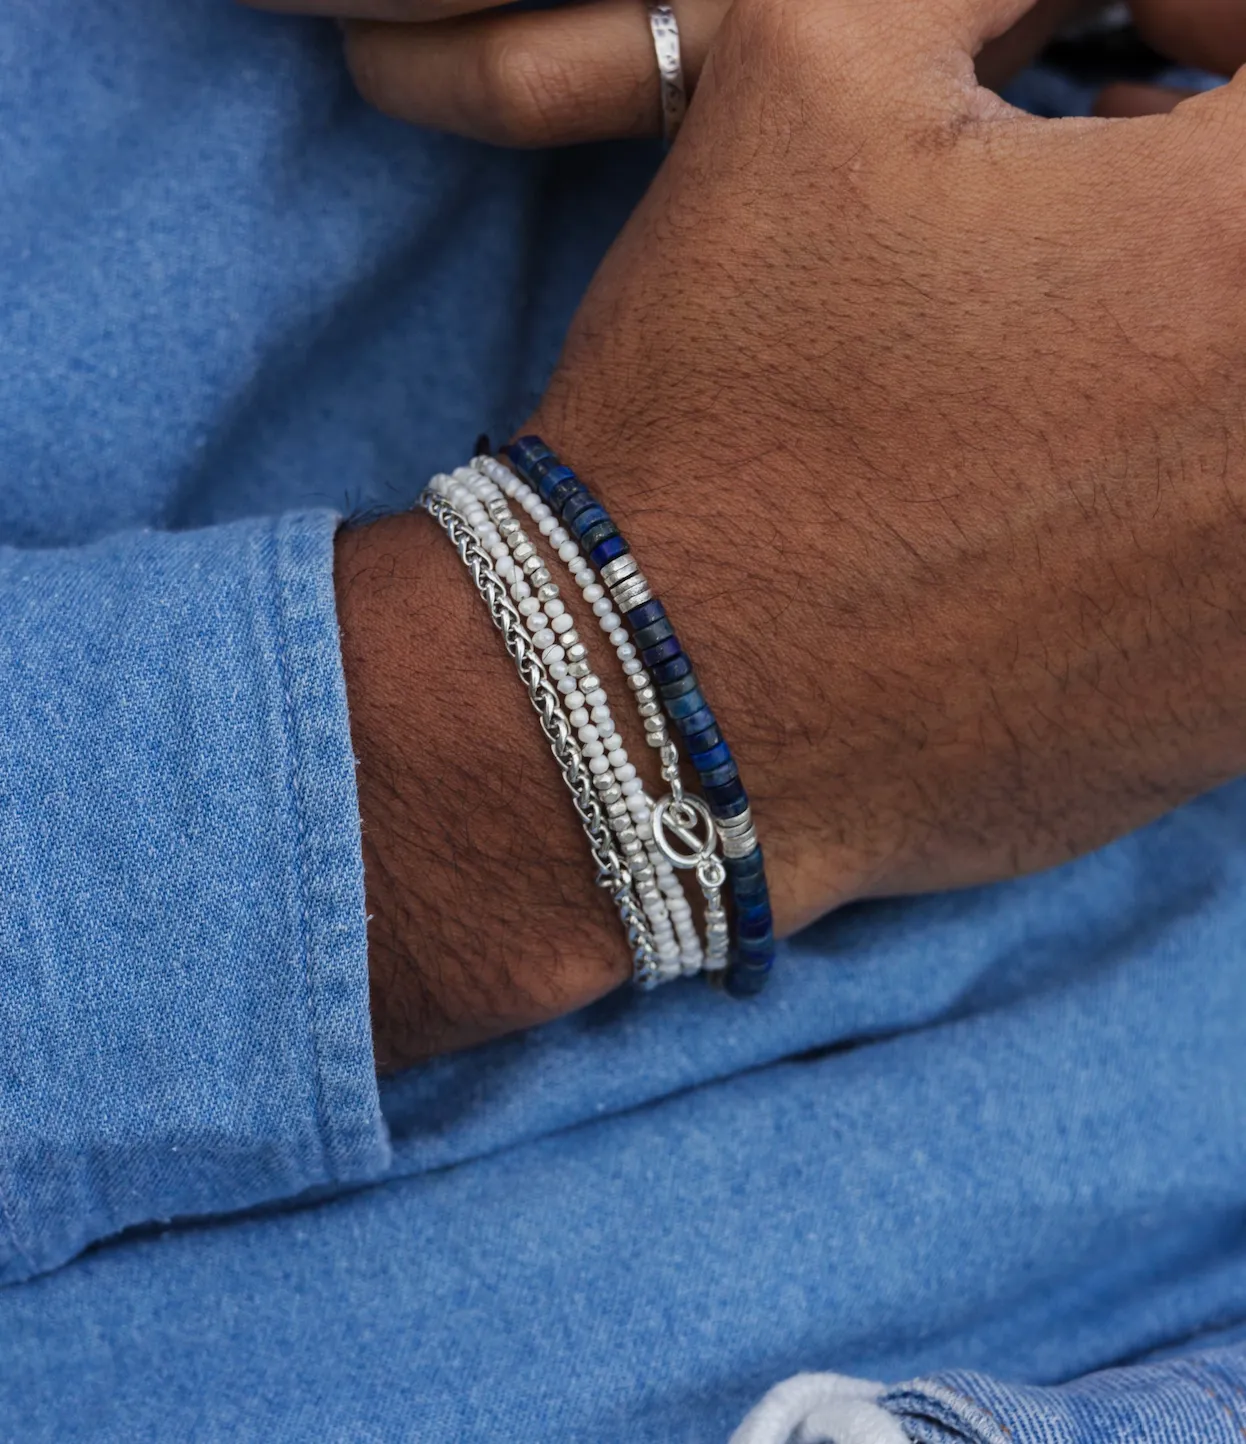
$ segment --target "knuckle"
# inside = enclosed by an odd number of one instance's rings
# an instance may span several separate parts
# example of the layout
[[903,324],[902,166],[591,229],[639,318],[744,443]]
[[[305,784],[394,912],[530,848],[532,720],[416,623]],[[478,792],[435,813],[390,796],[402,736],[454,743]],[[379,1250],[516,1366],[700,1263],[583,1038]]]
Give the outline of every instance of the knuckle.
[[569,116],[574,110],[573,80],[557,57],[523,43],[516,43],[501,26],[497,34],[483,38],[477,54],[479,92],[488,98],[488,138],[499,144],[511,146],[537,146],[553,144],[564,135]]

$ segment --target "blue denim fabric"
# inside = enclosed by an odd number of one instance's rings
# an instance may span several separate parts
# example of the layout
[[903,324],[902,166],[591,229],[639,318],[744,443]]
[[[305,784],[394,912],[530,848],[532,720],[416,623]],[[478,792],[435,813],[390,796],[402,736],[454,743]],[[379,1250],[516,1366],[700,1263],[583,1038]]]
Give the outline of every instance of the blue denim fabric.
[[253,16],[222,0],[11,0],[0,13],[0,510],[0,879],[0,1166],[7,1278],[28,1280],[0,1290],[0,1438],[22,1441],[310,1440],[634,1444],[720,1441],[772,1382],[803,1367],[898,1379],[949,1367],[1050,1384],[1246,1321],[1246,789],[1229,788],[1059,873],[984,891],[849,909],[785,947],[774,989],[755,1007],[689,987],[644,1000],[620,994],[579,1016],[383,1084],[370,1082],[356,806],[333,622],[329,540],[334,509],[404,500],[427,471],[462,457],[480,428],[519,421],[550,364],[566,315],[653,163],[649,151],[592,149],[563,157],[503,155],[385,123],[351,99],[331,26]]
[[901,1421],[912,1444],[1103,1444],[1107,1441],[1161,1441],[1165,1444],[1239,1444],[1246,1431],[1246,1349],[1212,1351],[1163,1364],[1102,1372],[1054,1389],[1004,1385],[979,1375],[950,1373],[892,1390],[880,1402]]

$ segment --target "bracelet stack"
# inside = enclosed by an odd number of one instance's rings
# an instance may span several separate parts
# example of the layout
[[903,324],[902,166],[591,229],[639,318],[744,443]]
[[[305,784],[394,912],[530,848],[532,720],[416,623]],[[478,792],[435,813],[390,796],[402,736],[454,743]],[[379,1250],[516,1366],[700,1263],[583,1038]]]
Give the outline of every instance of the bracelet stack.
[[[492,457],[478,456],[469,467],[434,477],[419,500],[454,540],[515,660],[579,812],[598,870],[598,882],[610,890],[632,950],[634,982],[645,988],[703,971],[738,996],[761,991],[773,963],[774,939],[763,860],[739,770],[660,601],[656,600],[617,526],[580,480],[536,437],[526,437],[505,450],[513,468]],[[565,565],[616,658],[667,792],[655,803],[623,742],[607,690],[540,545]],[[701,940],[679,873],[694,872],[704,903],[705,939]],[[685,790],[672,726],[700,782],[701,796]],[[728,883],[736,915],[733,940],[721,896]]]

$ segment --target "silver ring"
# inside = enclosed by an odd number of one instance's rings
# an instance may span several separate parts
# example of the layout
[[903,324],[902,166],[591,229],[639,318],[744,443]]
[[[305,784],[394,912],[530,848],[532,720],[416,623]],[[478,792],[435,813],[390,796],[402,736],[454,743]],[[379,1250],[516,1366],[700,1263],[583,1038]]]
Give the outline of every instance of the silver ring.
[[685,85],[678,23],[671,5],[663,0],[649,0],[647,6],[649,21],[655,47],[659,76],[663,139],[668,146],[673,143],[685,117],[687,106],[687,94]]

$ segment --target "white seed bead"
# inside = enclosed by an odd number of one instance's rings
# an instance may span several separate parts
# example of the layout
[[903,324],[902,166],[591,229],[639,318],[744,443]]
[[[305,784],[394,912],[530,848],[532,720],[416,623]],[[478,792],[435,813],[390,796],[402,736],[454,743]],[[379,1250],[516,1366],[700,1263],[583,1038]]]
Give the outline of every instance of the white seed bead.
[[583,707],[574,709],[569,712],[568,719],[572,726],[578,728],[587,725],[589,721],[588,713]]
[[604,756],[590,758],[588,764],[591,773],[598,776],[605,774],[609,769],[609,764]]
[[608,753],[616,751],[622,746],[622,739],[614,729],[612,722],[607,730],[599,728],[601,739]]
[[[635,818],[645,817],[647,819],[651,813],[648,800],[642,793],[636,793],[626,797],[626,805]],[[645,826],[650,839],[652,836],[652,828],[646,820]],[[638,825],[638,835],[642,834]],[[618,779],[622,782],[630,779]]]
[[558,524],[556,519],[551,514],[542,519],[538,524],[538,529],[541,535],[548,537],[555,529]]
[[590,690],[586,694],[586,703],[590,706],[604,706],[607,702],[607,695],[603,689],[599,687]]
[[609,612],[600,617],[600,625],[602,630],[607,633],[611,633],[617,629],[620,620],[617,614],[613,612]]
[[[548,618],[538,605],[537,609],[525,615],[525,623],[531,631],[538,631],[548,626]],[[525,601],[535,601],[535,598],[529,598]]]
[[548,665],[565,660],[565,650],[561,645],[553,644],[546,648],[542,653],[542,661]]
[[495,562],[509,556],[509,547],[503,542],[500,541],[488,547],[489,554],[493,558]]
[[558,634],[562,634],[570,630],[574,626],[573,619],[568,615],[564,614],[553,618],[551,622],[552,629]]
[[595,705],[590,708],[590,714],[595,724],[600,725],[611,721],[611,713],[608,705]]
[[643,670],[643,665],[639,659],[634,658],[623,661],[622,668],[624,674],[630,677],[638,676]]
[[558,680],[558,690],[565,695],[578,689],[578,681],[572,676],[568,674]]
[[585,744],[582,748],[582,754],[586,759],[590,759],[604,755],[604,749],[602,745],[599,741],[593,741]]
[[595,615],[600,617],[608,613],[612,612],[612,602],[603,595],[592,602],[592,609]]
[[642,779],[638,777],[632,777],[621,784],[622,791],[625,796],[630,796],[637,795],[643,792],[644,783]]
[[568,562],[574,556],[578,554],[578,544],[573,540],[566,540],[559,545],[558,552],[560,559],[564,562]]
[[622,662],[630,661],[636,657],[636,649],[632,643],[627,641],[617,646],[616,650],[618,658]]
[[578,682],[577,689],[569,694],[566,700],[568,708],[575,709],[585,707],[585,699],[582,694],[578,689]]
[[[616,777],[621,784],[637,779],[636,767],[632,763],[625,761],[619,765],[613,762],[618,753],[611,753],[607,755],[614,769]],[[623,753],[624,759],[627,753]]]
[[585,587],[583,593],[585,601],[590,604],[594,604],[605,597],[604,588],[595,582]]
[[[547,518],[551,517],[553,514],[548,505],[537,498],[536,503],[532,511],[533,519],[539,523]],[[530,493],[535,499],[536,493]]]
[[557,681],[567,676],[567,665],[565,661],[557,660],[548,664],[548,669],[551,677]]
[[529,597],[531,593],[531,589],[527,581],[520,576],[512,584],[510,589],[513,598],[518,602]]
[[[591,743],[599,741],[599,733],[597,728],[590,722],[583,725],[578,728],[577,736],[582,743]],[[613,766],[613,757],[611,757],[612,764]]]
[[608,640],[614,647],[618,648],[624,645],[629,645],[629,635],[627,631],[624,627],[620,626],[610,633]]
[[555,597],[545,602],[544,609],[548,617],[553,618],[563,615],[566,611],[565,605],[562,601]]
[[[547,648],[557,639],[554,631],[547,627],[543,627],[534,632],[532,639],[534,644],[539,648]],[[529,618],[528,622],[534,622],[536,618]]]
[[499,575],[504,581],[514,575],[516,569],[514,561],[509,555],[509,549],[507,549],[506,555],[498,559],[495,569]]
[[566,528],[559,525],[550,535],[550,540],[552,545],[556,547],[561,547],[569,538],[569,533]]

